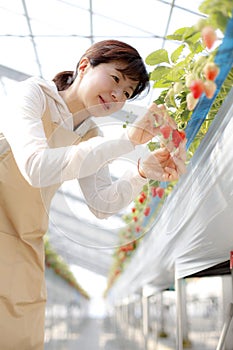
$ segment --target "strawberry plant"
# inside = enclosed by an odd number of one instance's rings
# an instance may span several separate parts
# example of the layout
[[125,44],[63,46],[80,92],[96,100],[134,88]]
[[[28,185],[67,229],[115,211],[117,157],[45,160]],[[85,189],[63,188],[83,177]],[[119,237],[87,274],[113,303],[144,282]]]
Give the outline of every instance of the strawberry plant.
[[[151,68],[150,79],[153,83],[153,88],[161,91],[154,102],[165,105],[170,115],[176,122],[179,130],[172,131],[167,125],[160,126],[161,136],[165,144],[170,140],[177,146],[185,136],[184,130],[202,95],[212,99],[216,90],[215,80],[221,69],[213,62],[228,22],[232,15],[233,7],[233,2],[228,0],[204,0],[199,8],[200,12],[208,16],[192,26],[178,29],[166,38],[177,43],[177,48],[171,53],[162,48],[147,55],[146,62]],[[129,262],[129,260],[148,229],[143,224],[145,217],[153,220],[176,183],[169,183],[166,188],[161,187],[159,181],[150,181],[149,185],[144,187],[143,192],[135,199],[131,212],[123,217],[126,225],[119,233],[119,244],[134,242],[133,249],[128,251],[124,256],[124,260],[120,259],[118,248],[114,253],[112,266],[109,273],[108,290]],[[233,67],[214,100],[206,118],[188,149],[187,154],[187,162],[193,156],[200,142],[205,135],[211,123],[232,86],[233,76]],[[148,147],[152,152],[157,146],[157,142],[149,142]],[[151,210],[151,203],[159,198],[159,203],[155,210]]]
[[46,267],[54,270],[54,272],[67,282],[67,283],[75,289],[82,295],[87,299],[89,299],[90,298],[86,291],[82,288],[76,280],[73,274],[70,270],[68,265],[67,264],[56,252],[52,247],[50,243],[47,234],[44,238],[45,258],[45,265]]

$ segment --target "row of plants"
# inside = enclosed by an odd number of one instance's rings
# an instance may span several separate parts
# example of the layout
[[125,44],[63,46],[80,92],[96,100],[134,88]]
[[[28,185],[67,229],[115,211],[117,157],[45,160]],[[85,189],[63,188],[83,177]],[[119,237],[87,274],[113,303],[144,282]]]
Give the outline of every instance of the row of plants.
[[[225,32],[226,25],[232,16],[233,2],[228,0],[204,0],[198,10],[206,16],[193,26],[178,29],[172,35],[168,35],[166,39],[174,41],[178,44],[177,48],[171,53],[164,49],[157,50],[148,55],[145,62],[153,68],[150,74],[150,79],[153,83],[153,89],[161,89],[160,95],[154,102],[165,106],[169,114],[177,122],[178,130],[181,134],[179,143],[182,139],[187,125],[200,99],[204,95],[211,100],[214,96],[214,101],[196,136],[187,150],[187,163],[190,161],[210,126],[217,112],[232,86],[233,78],[233,68],[229,73],[218,94],[215,96],[217,87],[215,81],[221,69],[213,62]],[[165,200],[174,188],[177,182],[169,183],[166,188],[160,182],[151,181],[143,189],[141,193],[135,200],[129,213],[122,218],[125,223],[124,228],[119,231],[119,244],[113,254],[113,261],[109,273],[106,294],[126,267],[150,226],[150,222],[154,221]],[[160,146],[160,142],[176,142],[179,135],[174,136],[169,125],[161,125],[161,139],[157,142],[149,142],[148,147],[151,151]],[[157,202],[155,207],[153,203]]]
[[45,253],[45,266],[48,268],[53,269],[53,270],[56,274],[67,282],[67,284],[76,290],[83,296],[87,299],[91,299],[90,298],[88,294],[79,284],[67,264],[62,258],[52,247],[49,241],[48,236],[49,235],[45,235],[44,241]]

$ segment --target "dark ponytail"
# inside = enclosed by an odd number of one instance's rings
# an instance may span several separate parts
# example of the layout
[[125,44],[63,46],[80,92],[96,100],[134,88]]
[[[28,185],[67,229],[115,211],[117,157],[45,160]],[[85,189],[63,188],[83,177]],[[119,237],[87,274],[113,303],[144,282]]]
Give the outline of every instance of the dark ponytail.
[[73,82],[74,80],[74,76],[75,72],[71,71],[65,71],[58,73],[53,79],[53,80],[57,87],[58,91],[66,90]]

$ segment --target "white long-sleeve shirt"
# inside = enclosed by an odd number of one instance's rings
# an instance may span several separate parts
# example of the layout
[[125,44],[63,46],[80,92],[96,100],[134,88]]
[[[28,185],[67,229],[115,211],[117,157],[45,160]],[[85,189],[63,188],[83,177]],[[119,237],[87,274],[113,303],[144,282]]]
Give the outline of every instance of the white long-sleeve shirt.
[[[0,130],[5,138],[0,139],[0,153],[4,151],[8,146],[12,149],[16,162],[23,176],[33,187],[44,187],[77,178],[90,210],[99,218],[104,218],[114,214],[125,207],[138,195],[146,181],[136,173],[130,171],[123,175],[119,180],[112,182],[107,163],[134,150],[134,146],[128,138],[127,133],[123,128],[121,135],[114,139],[114,135],[110,137],[97,136],[76,145],[54,148],[49,147],[44,131],[42,119],[46,106],[46,100],[48,102],[52,120],[58,124],[69,130],[73,130],[73,118],[61,96],[60,96],[54,83],[38,78],[30,78],[25,81],[16,84],[16,89],[8,96],[4,111],[0,118]],[[91,119],[87,119],[74,131],[82,137],[93,125]]]

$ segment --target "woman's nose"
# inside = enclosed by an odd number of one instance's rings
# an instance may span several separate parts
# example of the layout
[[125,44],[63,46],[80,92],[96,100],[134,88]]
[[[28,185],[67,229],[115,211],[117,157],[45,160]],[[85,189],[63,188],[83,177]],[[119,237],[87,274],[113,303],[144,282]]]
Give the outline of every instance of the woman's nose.
[[111,94],[112,98],[113,98],[114,102],[118,102],[123,101],[123,93],[121,89],[116,89],[118,90],[113,90]]

